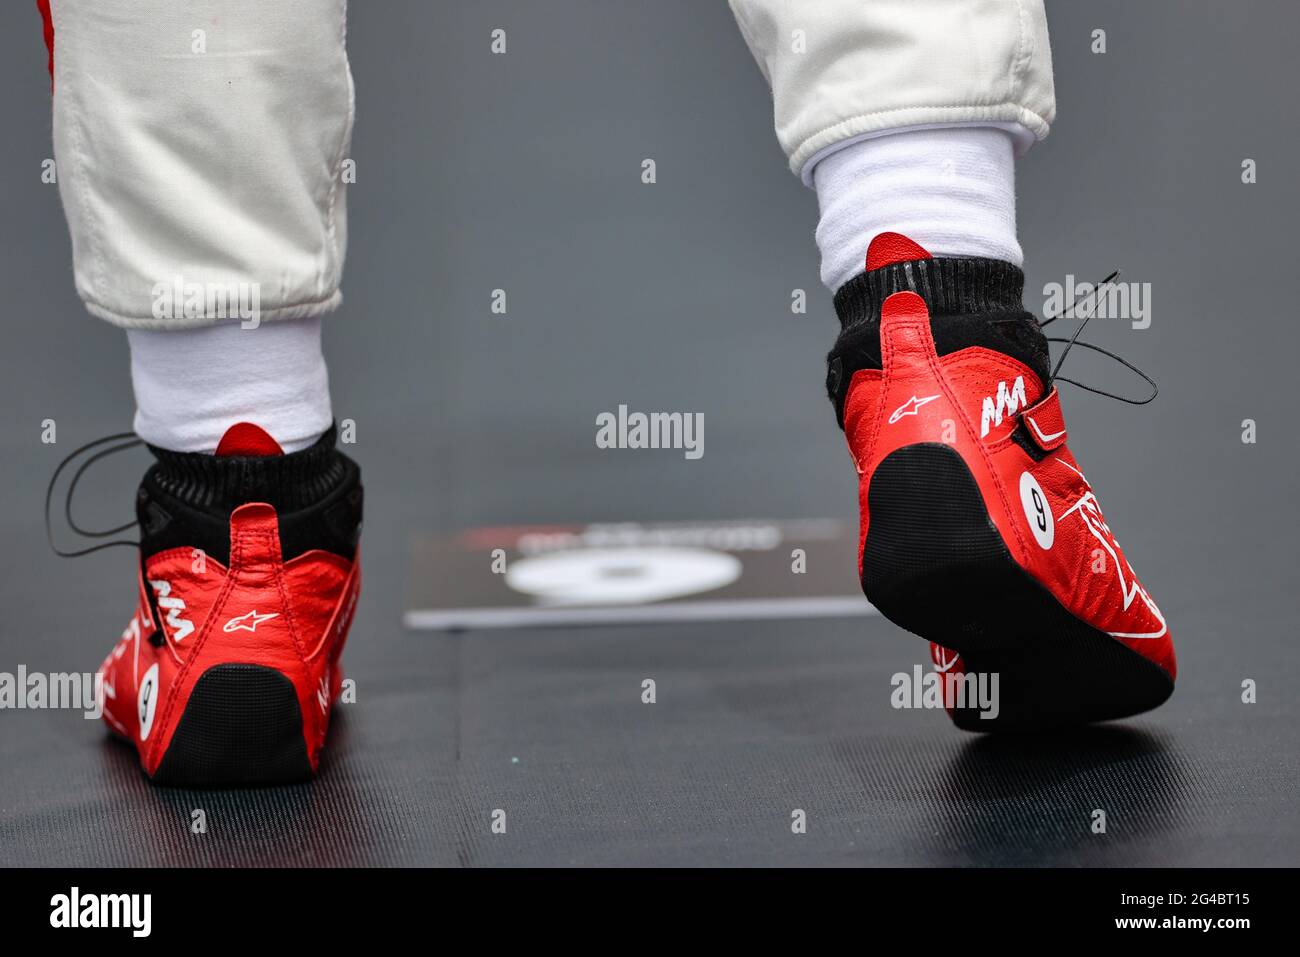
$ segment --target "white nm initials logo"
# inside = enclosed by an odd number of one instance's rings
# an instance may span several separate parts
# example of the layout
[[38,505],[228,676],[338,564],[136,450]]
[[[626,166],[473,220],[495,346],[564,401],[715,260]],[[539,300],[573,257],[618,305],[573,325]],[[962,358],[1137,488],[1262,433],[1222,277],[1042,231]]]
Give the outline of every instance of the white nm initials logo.
[[981,437],[987,436],[992,426],[1002,424],[1004,417],[1016,414],[1027,402],[1023,377],[1018,376],[1009,390],[1006,381],[999,381],[996,398],[987,396],[983,399],[981,422]]
[[156,600],[158,607],[166,612],[165,619],[167,624],[172,630],[172,639],[178,642],[182,640],[194,631],[194,626],[189,619],[181,617],[181,613],[187,609],[184,601],[178,597],[171,594],[172,588],[170,583],[165,580],[150,580],[150,584],[156,592]]

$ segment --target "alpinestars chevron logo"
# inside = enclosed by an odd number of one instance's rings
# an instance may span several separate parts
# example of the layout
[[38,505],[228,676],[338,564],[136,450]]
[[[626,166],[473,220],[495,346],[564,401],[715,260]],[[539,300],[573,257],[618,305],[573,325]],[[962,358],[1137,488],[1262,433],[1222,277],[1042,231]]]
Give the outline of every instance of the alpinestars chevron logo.
[[181,612],[186,611],[186,603],[177,596],[172,595],[172,587],[169,581],[163,580],[150,580],[149,583],[156,593],[158,607],[166,612],[165,621],[171,630],[171,639],[178,642],[182,640],[194,631],[194,625],[189,619],[181,617]]
[[255,609],[241,616],[233,617],[227,621],[223,627],[223,631],[229,633],[239,630],[245,630],[251,632],[255,632],[258,625],[265,621],[278,617],[278,613],[259,614]]
[[1001,425],[1005,418],[1014,415],[1028,404],[1023,377],[1018,375],[1009,389],[1006,381],[999,381],[996,396],[985,396],[982,403],[981,424],[981,437],[987,436],[991,428],[996,425]]
[[888,424],[895,424],[905,416],[918,414],[918,410],[923,406],[941,397],[937,394],[919,398],[913,396],[892,413],[888,420]]

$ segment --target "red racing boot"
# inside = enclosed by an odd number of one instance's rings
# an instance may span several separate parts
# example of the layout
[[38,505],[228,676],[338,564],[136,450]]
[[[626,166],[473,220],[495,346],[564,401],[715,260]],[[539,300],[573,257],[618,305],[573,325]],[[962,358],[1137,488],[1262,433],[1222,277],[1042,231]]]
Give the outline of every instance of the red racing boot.
[[307,780],[318,768],[332,706],[342,689],[340,658],[359,592],[358,544],[363,493],[358,466],[335,449],[333,430],[308,449],[286,456],[260,428],[243,422],[226,432],[215,457],[153,450],[157,461],[146,474],[137,497],[141,552],[137,611],[102,666],[105,722],[137,748],[144,772],[154,783],[181,786],[253,786]]
[[[1134,573],[1105,520],[1091,486],[1069,448],[1058,392],[1051,382],[1047,340],[1021,303],[1023,273],[1011,264],[989,259],[935,258],[902,235],[885,233],[872,240],[865,272],[836,293],[836,308],[844,327],[830,358],[828,387],[860,476],[860,574],[865,595],[890,621],[932,642],[933,661],[944,676],[945,704],[957,725],[972,730],[1029,729],[1118,718],[1157,707],[1172,693],[1176,671],[1173,645],[1163,616]],[[996,676],[997,705],[980,708],[972,696],[978,676]]]

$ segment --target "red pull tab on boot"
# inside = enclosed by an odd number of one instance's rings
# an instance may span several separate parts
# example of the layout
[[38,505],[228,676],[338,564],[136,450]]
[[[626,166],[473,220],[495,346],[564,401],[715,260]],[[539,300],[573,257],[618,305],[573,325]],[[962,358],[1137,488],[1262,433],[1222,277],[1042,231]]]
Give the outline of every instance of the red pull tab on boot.
[[230,515],[230,573],[235,576],[270,580],[282,564],[277,514],[274,508],[266,503],[255,502],[243,505],[235,509]]
[[881,310],[880,336],[884,377],[915,376],[927,381],[933,378],[932,364],[937,358],[931,331],[928,309],[923,298],[914,292],[902,291],[890,295],[885,301]]

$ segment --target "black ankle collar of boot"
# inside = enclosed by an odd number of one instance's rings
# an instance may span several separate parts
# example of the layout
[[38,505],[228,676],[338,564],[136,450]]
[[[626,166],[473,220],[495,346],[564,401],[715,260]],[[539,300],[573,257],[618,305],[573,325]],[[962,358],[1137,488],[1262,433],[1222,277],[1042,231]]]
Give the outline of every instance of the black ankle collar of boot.
[[1024,362],[1044,383],[1048,378],[1049,348],[1035,318],[1023,308],[1023,270],[1005,261],[983,258],[939,258],[900,262],[866,272],[847,283],[835,294],[834,305],[843,327],[828,357],[827,391],[841,428],[844,423],[844,406],[853,374],[862,369],[882,369],[879,332],[882,304],[892,293],[912,290],[925,300],[931,319],[931,334],[940,357],[974,345],[989,348]]
[[248,456],[220,456],[198,453],[180,453],[149,446],[157,461],[145,479],[159,490],[188,506],[224,514],[241,505],[253,501],[267,502],[281,512],[290,512],[309,507],[320,501],[343,483],[347,474],[347,460],[335,449],[336,429],[333,425],[313,446],[291,454],[260,457]]
[[834,296],[834,306],[843,328],[847,329],[862,322],[879,321],[881,306],[887,297],[899,291],[913,291],[925,299],[931,316],[982,314],[1023,311],[1022,299],[1024,275],[1021,269],[1005,261],[986,258],[951,257],[916,260],[896,263],[861,274],[844,285]]

